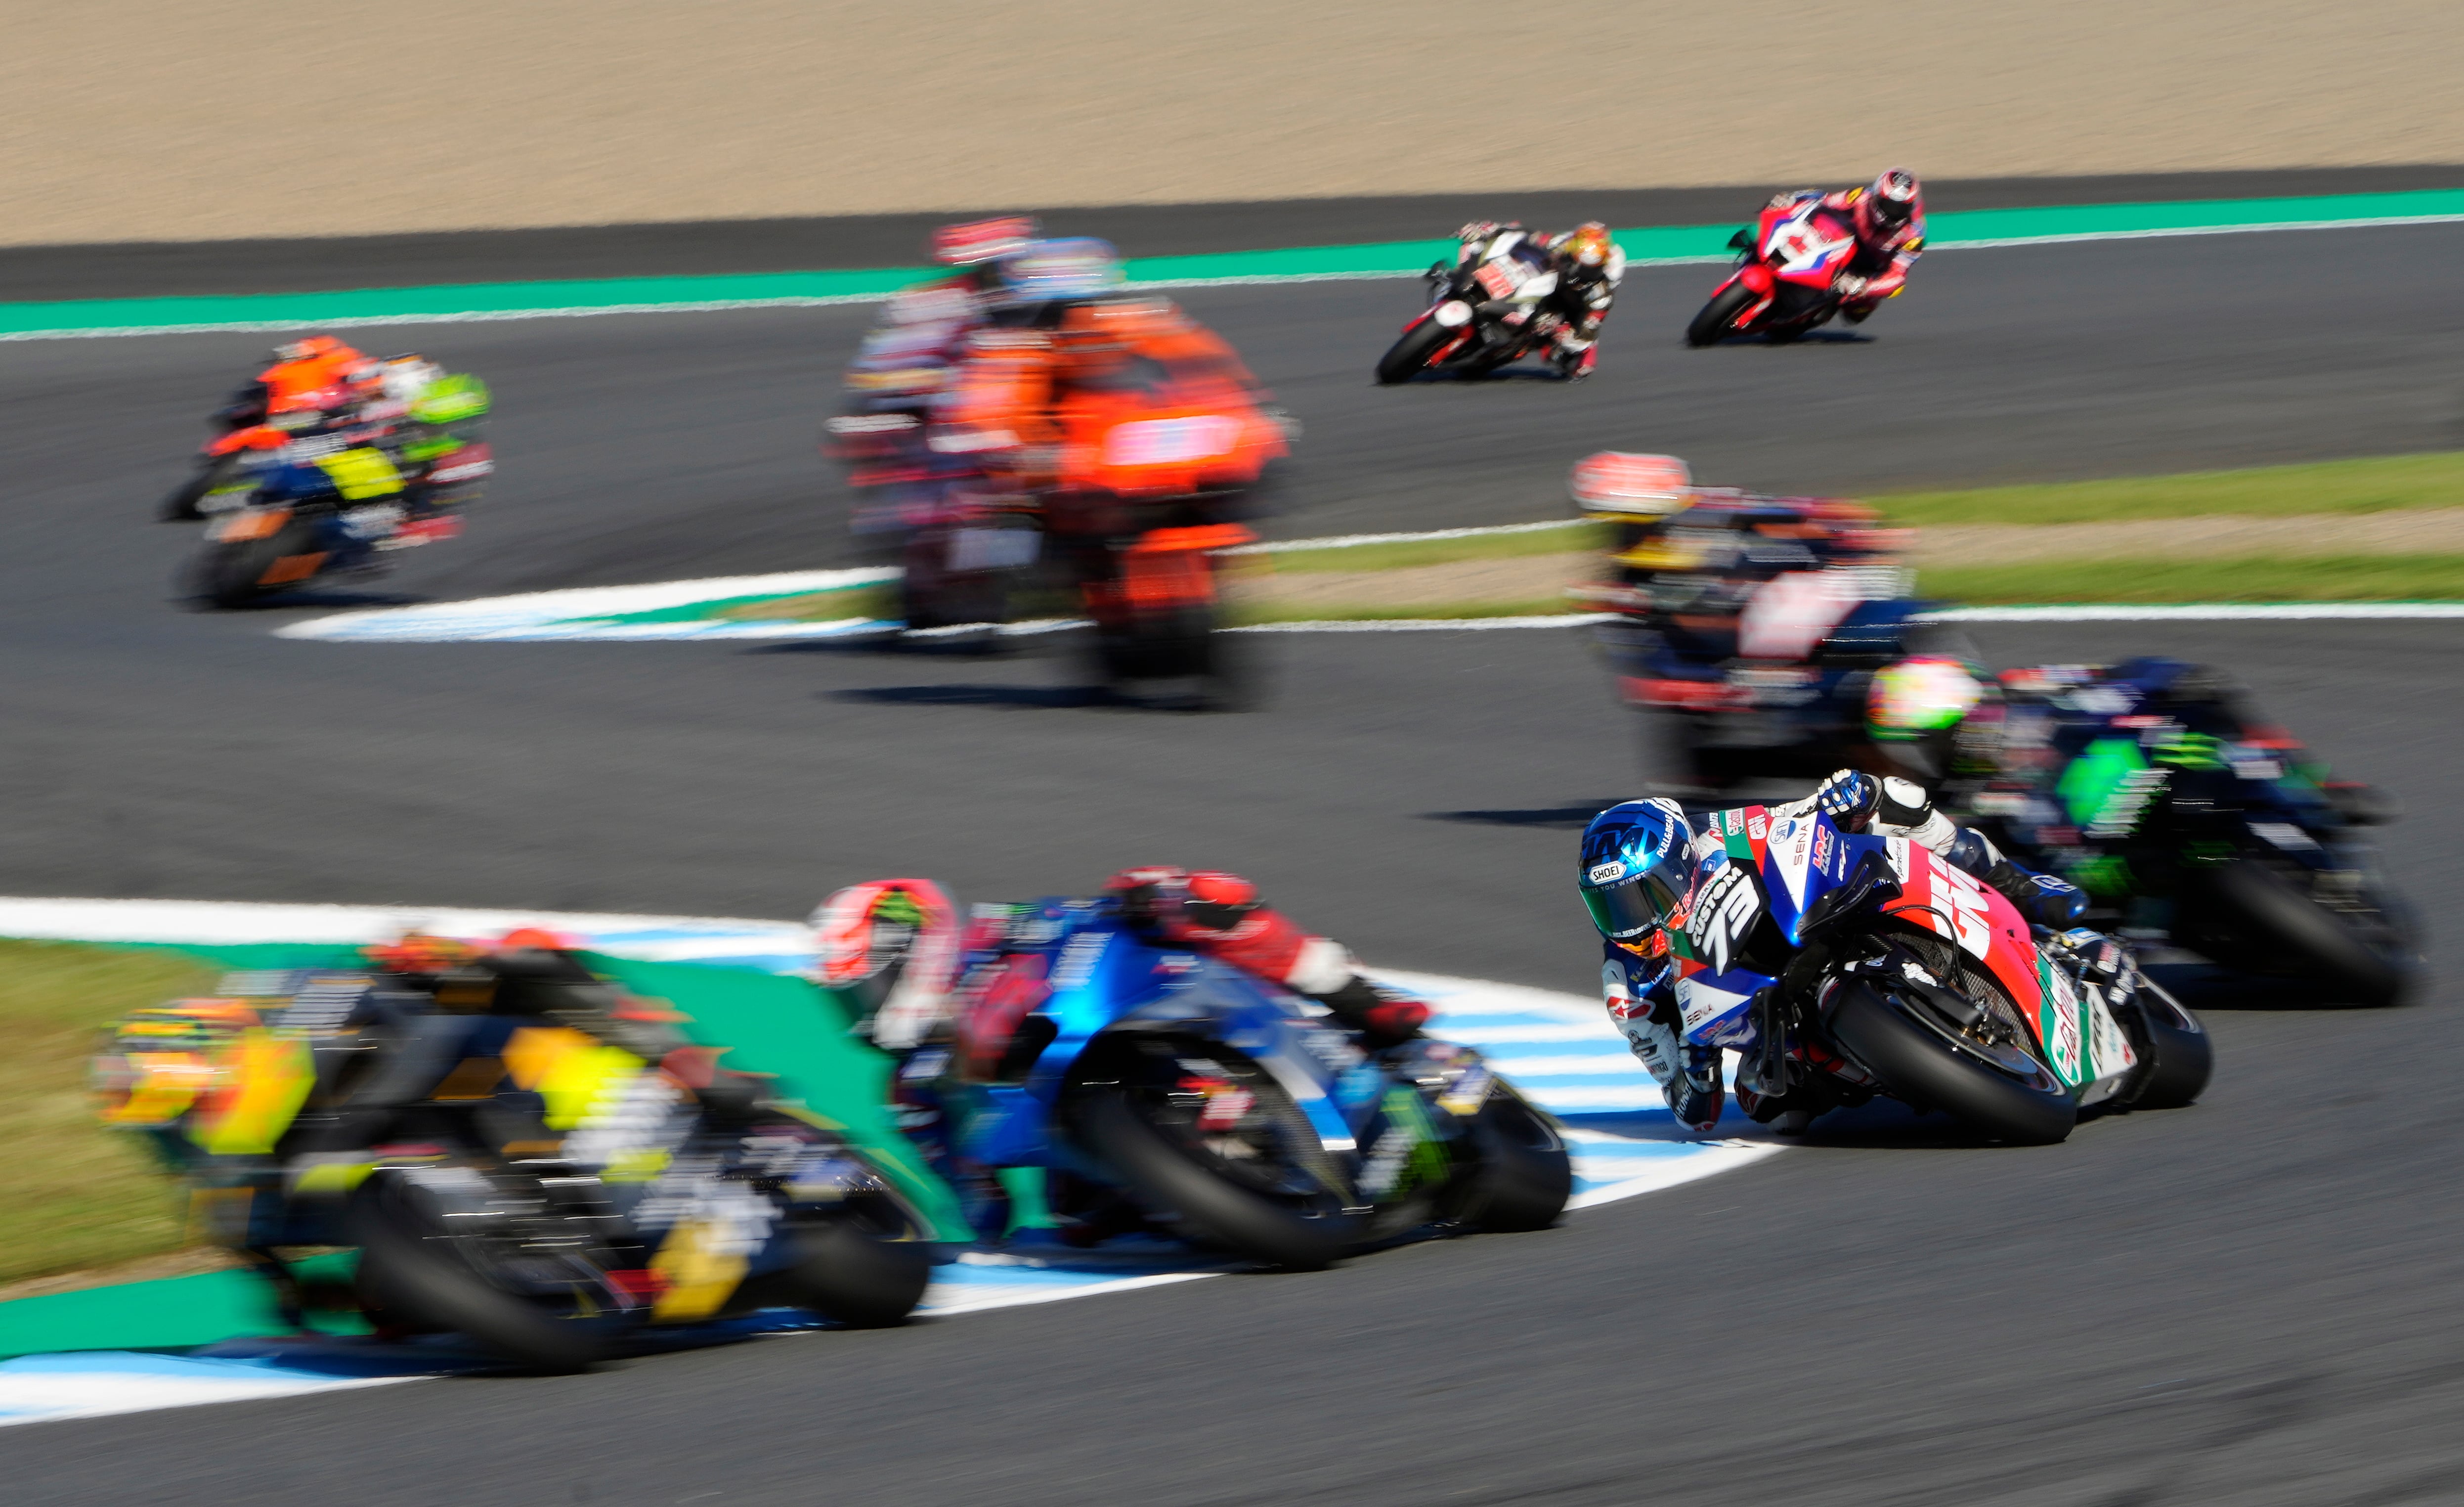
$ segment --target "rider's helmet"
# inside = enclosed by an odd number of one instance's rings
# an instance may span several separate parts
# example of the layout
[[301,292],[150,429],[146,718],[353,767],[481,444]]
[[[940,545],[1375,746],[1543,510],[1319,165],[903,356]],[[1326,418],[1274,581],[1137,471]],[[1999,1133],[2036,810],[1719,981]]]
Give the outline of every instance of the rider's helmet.
[[1101,296],[1123,281],[1124,272],[1118,254],[1110,243],[1093,237],[1035,241],[1000,263],[1000,287],[993,300],[999,306],[1011,309],[1049,305]]
[[1692,495],[1690,469],[1682,458],[1666,454],[1611,452],[1596,453],[1576,463],[1569,476],[1569,495],[1577,506],[1587,512],[1655,518],[1678,511],[1687,504]]
[[278,365],[311,360],[330,355],[342,349],[341,342],[333,337],[316,336],[276,345],[270,353],[270,361]]
[[810,917],[816,935],[819,983],[840,994],[877,1044],[893,1049],[915,1045],[928,1017],[941,1008],[955,975],[958,924],[954,904],[937,882],[920,878],[891,878],[849,886],[831,895]]
[[928,249],[933,261],[954,267],[970,267],[1000,260],[1025,251],[1039,232],[1038,222],[1031,216],[1006,216],[937,227],[931,236]]
[[1103,893],[1117,904],[1126,923],[1167,942],[1186,944],[1203,939],[1219,939],[1231,935],[1264,904],[1255,884],[1242,876],[1219,871],[1190,871],[1169,866],[1144,866],[1120,871],[1106,881]]
[[1567,262],[1580,273],[1596,276],[1606,268],[1614,249],[1610,232],[1602,222],[1591,221],[1579,226],[1568,235],[1560,250]]
[[1958,658],[1942,655],[1917,655],[1876,671],[1866,693],[1866,726],[1874,744],[1886,758],[1920,780],[1939,779],[1952,772],[1954,748],[1972,713],[1992,697],[1990,686]]
[[1665,797],[1621,803],[1595,815],[1583,832],[1578,885],[1595,926],[1605,938],[1631,948],[1641,948],[1666,922],[1687,894],[1692,831],[1681,807]]
[[1884,170],[1859,199],[1856,211],[1860,232],[1871,237],[1887,237],[1904,228],[1922,205],[1922,190],[1918,178],[1905,168],[1895,167]]

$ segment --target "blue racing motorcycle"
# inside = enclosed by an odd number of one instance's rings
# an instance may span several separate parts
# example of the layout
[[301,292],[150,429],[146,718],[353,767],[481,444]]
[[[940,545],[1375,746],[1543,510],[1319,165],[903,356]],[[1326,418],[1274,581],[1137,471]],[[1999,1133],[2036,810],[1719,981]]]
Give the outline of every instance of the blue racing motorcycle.
[[943,1093],[957,1127],[953,1150],[962,1166],[1048,1168],[1066,1205],[1126,1201],[1145,1219],[1195,1243],[1282,1268],[1320,1269],[1346,1254],[1426,1231],[1538,1230],[1553,1223],[1573,1190],[1570,1153],[1558,1128],[1467,1048],[1422,1038],[1366,1052],[1317,1005],[1196,953],[1157,946],[1127,928],[1110,901],[1048,900],[1022,908],[972,994]]

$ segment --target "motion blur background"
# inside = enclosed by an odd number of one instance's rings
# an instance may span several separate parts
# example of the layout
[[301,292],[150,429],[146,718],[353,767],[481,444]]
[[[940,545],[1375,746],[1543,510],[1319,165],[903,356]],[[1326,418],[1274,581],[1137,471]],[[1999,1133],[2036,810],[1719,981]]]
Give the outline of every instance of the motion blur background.
[[1041,206],[1144,204],[1513,189],[1852,181],[1902,160],[1939,179],[2464,161],[2464,32],[2452,0],[2070,0],[2057,6],[1604,0],[1508,7],[1479,0],[1330,6],[1300,0],[882,4],[877,0],[737,0],[725,6],[633,0],[437,0],[411,7],[346,0],[303,11],[229,0],[90,0],[74,6],[11,5],[0,52],[0,244],[356,233]]

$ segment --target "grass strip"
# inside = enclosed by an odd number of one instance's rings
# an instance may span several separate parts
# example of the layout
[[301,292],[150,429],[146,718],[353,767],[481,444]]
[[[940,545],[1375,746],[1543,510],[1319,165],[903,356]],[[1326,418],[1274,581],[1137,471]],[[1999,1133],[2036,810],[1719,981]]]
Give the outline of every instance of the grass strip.
[[2001,565],[1947,567],[1921,571],[1918,589],[1925,596],[1979,604],[2125,603],[2226,603],[2464,600],[2464,555],[2380,556],[2293,558],[2260,556],[2205,559],[2131,559],[2101,561],[2052,561]]
[[99,1121],[86,1084],[86,1064],[99,1031],[130,1010],[211,987],[216,973],[191,958],[162,951],[127,951],[72,943],[0,940],[0,1019],[10,1024],[12,1064],[7,1095],[0,1095],[0,1141],[10,1152],[0,1163],[0,1198],[11,1237],[0,1249],[0,1284],[64,1270],[118,1263],[179,1249],[185,1242],[185,1220],[172,1187],[135,1136],[109,1130]]
[[2464,506],[2464,452],[2441,452],[2307,464],[2060,483],[1885,495],[1867,499],[1895,521],[1917,525],[1959,523],[2047,524],[2212,515],[2272,516],[2359,513]]
[[1518,558],[1605,550],[1612,537],[1609,525],[1587,520],[1568,520],[1565,528],[1522,533],[1419,542],[1396,542],[1277,552],[1267,557],[1276,572],[1348,572],[1396,569],[1476,560]]

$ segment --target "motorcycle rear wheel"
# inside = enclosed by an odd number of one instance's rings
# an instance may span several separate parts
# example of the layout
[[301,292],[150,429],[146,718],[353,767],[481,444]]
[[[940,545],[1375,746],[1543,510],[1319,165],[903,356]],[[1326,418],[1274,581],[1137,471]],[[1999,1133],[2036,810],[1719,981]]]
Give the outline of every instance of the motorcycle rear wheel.
[[803,1304],[851,1329],[901,1326],[919,1302],[930,1280],[931,1263],[928,1248],[918,1240],[891,1238],[851,1219],[840,1218],[797,1230],[796,1288]]
[[1474,1135],[1482,1159],[1463,1215],[1467,1223],[1489,1232],[1520,1232],[1551,1228],[1562,1212],[1573,1192],[1573,1173],[1568,1144],[1547,1117],[1508,1093],[1494,1092],[1474,1119]]
[[2213,1060],[2211,1040],[2194,1015],[2154,983],[2143,982],[2137,1000],[2127,1007],[2123,1023],[2143,1064],[2119,1097],[2124,1108],[2155,1110],[2187,1107],[2198,1098],[2211,1078]]
[[561,1314],[498,1283],[473,1256],[469,1239],[447,1232],[400,1176],[382,1173],[362,1187],[351,1220],[369,1269],[361,1277],[368,1306],[409,1328],[430,1328],[460,1334],[479,1346],[525,1369],[555,1375],[585,1370],[613,1355],[617,1341],[633,1327],[628,1318],[578,1297],[572,1310]]
[[1431,318],[1408,330],[1378,362],[1375,370],[1375,382],[1381,386],[1398,385],[1428,366],[1430,358],[1453,337],[1455,332]]
[[260,584],[267,572],[285,557],[309,553],[313,535],[306,524],[297,520],[287,522],[270,538],[231,543],[208,543],[191,564],[187,593],[193,602],[215,609],[230,610],[247,608],[276,592],[305,586],[311,577],[272,587]]
[[2415,964],[2403,942],[2399,918],[2384,917],[2387,937],[2374,940],[2270,866],[2244,858],[2206,871],[2198,887],[2183,898],[2190,928],[2207,935],[2185,939],[2189,944],[2229,954],[2217,960],[2232,967],[2231,953],[2252,948],[2320,991],[2317,1003],[2379,1008],[2400,1003],[2413,980]]
[[[1298,1107],[1272,1078],[1253,1069],[1240,1080],[1257,1097],[1257,1111],[1282,1127],[1284,1146],[1274,1164],[1234,1166],[1184,1133],[1161,1124],[1154,1089],[1140,1089],[1133,1075],[1119,1086],[1091,1090],[1078,1106],[1077,1131],[1089,1151],[1114,1170],[1141,1203],[1175,1219],[1196,1242],[1224,1249],[1264,1264],[1294,1270],[1320,1270],[1340,1259],[1363,1233],[1360,1218],[1348,1208],[1352,1196],[1320,1162],[1291,1148],[1316,1149],[1316,1138]],[[1226,1067],[1244,1065],[1221,1049],[1204,1049]],[[1287,1184],[1290,1191],[1273,1194],[1256,1185],[1271,1179]]]
[[1721,290],[1697,315],[1688,326],[1685,336],[1687,345],[1698,348],[1713,345],[1730,335],[1742,333],[1733,326],[1737,317],[1757,300],[1753,290],[1741,283]]
[[2078,1119],[2076,1101],[2045,1074],[2043,1083],[2027,1083],[1954,1047],[1939,1032],[1905,1016],[1861,980],[1841,984],[1826,1008],[1829,1030],[1853,1057],[1879,1075],[1894,1096],[1943,1110],[1984,1136],[2016,1144],[2051,1144],[2066,1140]]

